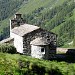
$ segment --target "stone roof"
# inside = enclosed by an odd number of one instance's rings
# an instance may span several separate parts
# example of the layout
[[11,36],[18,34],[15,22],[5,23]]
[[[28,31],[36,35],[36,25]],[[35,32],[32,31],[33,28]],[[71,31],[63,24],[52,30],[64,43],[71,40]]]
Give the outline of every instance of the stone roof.
[[12,32],[20,36],[24,36],[26,34],[31,32],[40,28],[40,27],[32,25],[26,24],[22,25],[18,26],[20,27],[16,27],[12,29]]
[[0,40],[0,44],[9,42],[10,41],[15,39],[10,37],[8,38],[1,41]]
[[29,44],[33,45],[40,46],[46,45],[50,45],[49,44],[46,39],[41,37],[42,38],[37,38],[30,42],[32,43]]

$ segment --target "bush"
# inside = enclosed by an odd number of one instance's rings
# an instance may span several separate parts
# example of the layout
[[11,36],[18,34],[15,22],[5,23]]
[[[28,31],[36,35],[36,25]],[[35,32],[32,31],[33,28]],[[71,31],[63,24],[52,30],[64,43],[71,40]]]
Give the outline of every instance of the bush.
[[7,53],[15,54],[17,52],[15,47],[13,45],[7,44],[0,44],[0,52]]

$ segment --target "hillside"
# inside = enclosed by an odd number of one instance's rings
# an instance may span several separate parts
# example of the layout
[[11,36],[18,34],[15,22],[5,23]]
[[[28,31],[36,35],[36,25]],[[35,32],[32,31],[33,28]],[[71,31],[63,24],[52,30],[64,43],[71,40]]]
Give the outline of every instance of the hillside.
[[24,55],[14,54],[10,55],[12,54],[0,53],[0,75],[74,75],[75,73],[75,64],[74,63],[68,64],[70,63],[63,62],[51,61],[45,60],[35,59]]
[[[9,19],[6,18],[8,18],[18,11],[19,7],[20,7],[24,0],[12,0],[14,1],[10,0],[0,0],[0,40],[1,40],[8,37],[9,33]],[[5,21],[5,19],[6,19],[6,20]]]
[[0,0],[0,21],[3,20],[9,16],[10,16],[17,11],[17,8],[21,5],[24,0],[12,0],[14,1],[10,0]]
[[[68,46],[68,43],[72,42],[74,38],[75,28],[75,4],[74,0],[46,0],[48,1],[42,0],[27,0],[27,2],[24,1],[20,7],[19,8],[18,12],[23,14],[24,19],[26,19],[26,23],[28,23],[32,24],[37,25],[43,28],[56,33],[57,35],[58,33],[58,46],[62,46],[67,44]],[[8,26],[9,28],[9,18],[3,21],[1,21],[0,26],[1,24],[0,29],[0,33],[2,33],[2,35],[0,35],[2,38],[0,39],[5,38],[3,37],[9,35],[10,34],[6,34],[9,33],[8,28],[9,30]],[[4,33],[6,30],[7,32],[8,33]],[[72,45],[72,47],[75,46],[75,45]]]

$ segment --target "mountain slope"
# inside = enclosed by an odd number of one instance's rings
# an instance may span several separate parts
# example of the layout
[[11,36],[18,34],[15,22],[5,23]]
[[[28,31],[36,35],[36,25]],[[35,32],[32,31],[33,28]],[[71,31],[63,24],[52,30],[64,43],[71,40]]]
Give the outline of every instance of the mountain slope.
[[[64,47],[66,47],[66,46],[69,47],[69,46],[73,48],[73,44],[75,48],[75,44],[72,43],[71,46],[68,44],[73,41],[74,42],[75,40],[74,40],[74,37],[75,37],[75,8],[72,10],[72,15],[70,17],[68,17],[65,22],[56,27],[53,29],[52,29],[52,32],[54,32],[58,34],[62,41],[65,42],[65,46]],[[68,23],[70,23],[68,24]],[[64,39],[63,38],[64,38]],[[66,41],[66,42],[65,41]]]
[[[16,13],[20,6],[23,2],[24,0],[0,0],[0,40],[4,39],[5,38],[9,35],[9,20],[7,18],[11,16],[15,13]],[[27,1],[25,1],[25,2],[26,2]],[[5,19],[6,19],[6,20],[5,21]]]
[[[30,14],[34,11],[42,7],[44,7],[44,10],[40,11],[44,13],[46,13],[44,12],[48,9],[52,9],[51,8],[62,4],[65,0],[60,0],[62,1],[58,0],[46,0],[48,1],[42,0],[25,0],[21,6],[19,6],[19,9],[21,9],[17,12],[24,14]],[[9,35],[9,33],[7,34],[8,33],[4,33],[5,28],[7,27],[7,29],[9,29],[8,25],[9,27],[9,16],[8,18],[0,22],[0,40],[4,39],[4,36],[5,38],[8,34]],[[6,34],[6,36],[3,35]],[[28,2],[25,2],[26,1]],[[16,10],[16,9],[15,8],[15,10]]]
[[12,0],[14,1],[10,0],[0,0],[0,21],[3,20],[9,16],[10,16],[17,11],[17,8],[21,5],[24,0]]
[[[69,42],[73,41],[74,37],[74,29],[73,29],[75,26],[74,20],[75,16],[74,18],[75,14],[74,15],[75,11],[75,4],[74,0],[46,0],[48,1],[42,0],[28,0],[27,4],[24,0],[23,4],[18,8],[20,8],[18,12],[23,14],[24,19],[26,19],[26,22],[32,24],[37,25],[41,27],[50,31],[52,31],[58,34],[59,39],[58,40],[58,45],[61,46],[65,45],[65,43],[69,43]],[[9,26],[9,22],[7,18],[6,20],[5,20],[0,23],[1,25],[1,27],[0,27],[2,30],[0,30],[1,33],[5,27],[8,27]],[[4,23],[5,21],[5,25]]]

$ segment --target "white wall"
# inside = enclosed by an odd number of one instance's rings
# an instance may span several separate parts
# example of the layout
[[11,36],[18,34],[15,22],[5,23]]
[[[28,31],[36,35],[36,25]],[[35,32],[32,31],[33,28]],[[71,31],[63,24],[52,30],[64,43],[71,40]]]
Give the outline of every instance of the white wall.
[[17,51],[17,52],[22,53],[23,53],[23,37],[22,37],[11,32],[10,35],[10,37],[14,38],[14,46],[16,47]]
[[41,52],[41,48],[43,47],[31,45],[31,56],[37,58],[41,59],[45,53],[46,52]]
[[10,37],[11,35],[11,18],[10,20]]

